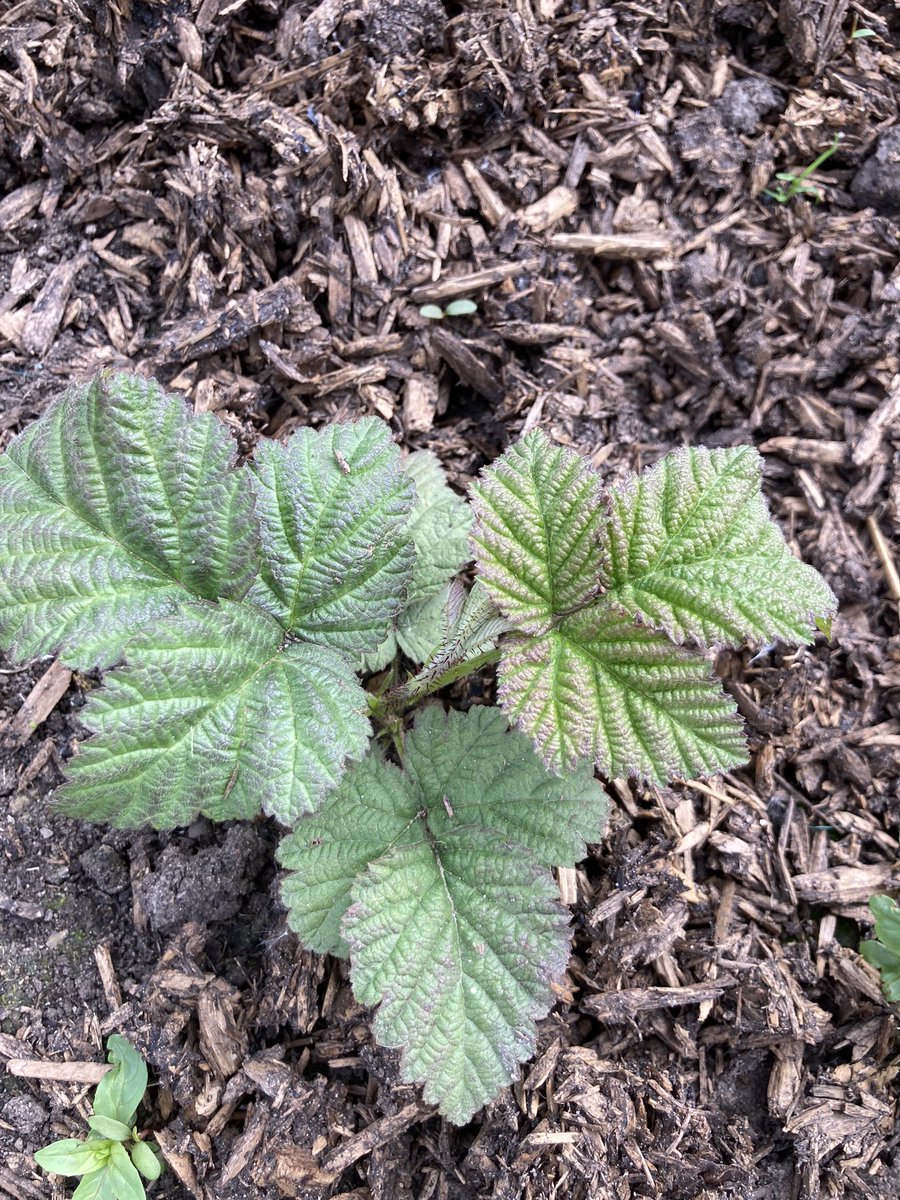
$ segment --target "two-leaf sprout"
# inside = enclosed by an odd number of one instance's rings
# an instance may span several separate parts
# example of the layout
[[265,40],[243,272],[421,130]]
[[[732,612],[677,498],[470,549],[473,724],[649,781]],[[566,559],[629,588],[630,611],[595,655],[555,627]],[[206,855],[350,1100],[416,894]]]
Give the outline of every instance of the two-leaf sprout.
[[427,304],[419,308],[419,315],[430,320],[441,320],[447,317],[474,315],[477,311],[477,304],[469,299],[459,299],[451,302],[444,308],[435,304]]

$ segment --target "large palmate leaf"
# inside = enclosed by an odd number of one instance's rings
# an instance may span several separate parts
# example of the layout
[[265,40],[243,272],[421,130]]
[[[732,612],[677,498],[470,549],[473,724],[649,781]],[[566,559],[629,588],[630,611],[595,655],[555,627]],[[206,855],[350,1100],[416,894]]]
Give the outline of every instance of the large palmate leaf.
[[279,859],[289,870],[282,887],[291,925],[311,948],[353,955],[354,989],[364,1003],[384,1002],[375,1027],[381,1041],[403,1047],[406,1078],[427,1081],[426,1093],[453,1121],[464,1121],[502,1086],[533,1049],[533,1019],[549,1007],[548,981],[565,965],[567,933],[548,866],[573,864],[585,854],[585,842],[599,840],[607,812],[606,798],[586,763],[564,777],[550,777],[523,735],[510,731],[500,711],[483,708],[445,714],[436,706],[421,713],[405,743],[403,772],[374,754],[350,770],[319,812],[301,820],[279,848]]
[[317,813],[302,819],[280,845],[278,858],[290,872],[283,881],[282,895],[289,912],[289,924],[312,950],[347,954],[339,929],[354,880],[365,867],[395,845],[421,839],[423,819],[435,835],[466,824],[492,828],[498,840],[509,838],[530,849],[544,866],[569,865],[584,857],[587,843],[599,841],[607,814],[607,801],[587,762],[562,778],[549,775],[522,734],[509,731],[507,719],[495,708],[475,708],[466,713],[446,713],[435,705],[420,713],[404,747],[405,771],[385,762],[377,750],[349,770],[341,784]]
[[584,458],[572,450],[553,445],[542,431],[535,430],[513,446],[483,475],[480,483],[472,488],[476,525],[473,535],[480,575],[498,608],[522,631],[536,633],[545,631],[556,616],[579,608],[598,592],[601,559],[599,539],[603,519],[599,501],[599,484]]
[[372,864],[355,885],[344,928],[351,949],[353,990],[360,1002],[380,1005],[373,1025],[377,1039],[386,1046],[403,1048],[402,1073],[405,1080],[425,1082],[424,1098],[460,1125],[518,1075],[518,1065],[533,1054],[535,1045],[534,1019],[547,1012],[552,999],[549,983],[566,967],[569,939],[567,915],[556,900],[553,879],[523,847],[500,843],[491,831],[470,827],[396,847]]
[[385,423],[371,417],[351,424],[298,429],[285,446],[266,441],[258,446],[252,470],[264,558],[262,575],[250,597],[273,614],[288,629],[298,635],[360,656],[381,643],[393,626],[411,576],[414,552],[407,530],[415,492],[410,478],[401,470],[400,456]]
[[746,761],[746,751],[734,703],[725,696],[703,657],[673,645],[663,634],[633,625],[626,617],[596,604],[541,637],[515,636],[507,641],[500,669],[500,698],[505,711],[533,738],[548,766],[563,771],[587,755],[610,777],[637,775],[663,784],[673,775],[707,775]]
[[180,397],[166,395],[157,383],[131,374],[108,374],[64,394],[0,456],[0,638],[20,657],[59,650],[65,663],[86,668],[115,662],[131,633],[190,598],[242,598],[257,570],[257,540],[249,491],[234,467],[234,444],[222,424],[211,415],[194,416]]
[[396,627],[376,652],[366,656],[365,666],[368,671],[379,671],[395,657],[399,649],[415,662],[423,662],[439,643],[444,632],[449,580],[458,573],[470,557],[468,537],[472,522],[471,511],[467,503],[448,486],[445,473],[434,455],[427,451],[417,451],[404,459],[403,470],[415,482],[416,496],[407,530],[415,549],[415,560],[404,607],[398,618]]
[[815,622],[835,612],[836,600],[818,572],[792,556],[779,529],[771,520],[761,489],[761,458],[753,447],[715,450],[695,448],[678,451],[611,494],[607,534],[608,568],[603,577],[610,596],[627,611],[682,641],[690,637],[705,645],[739,644],[745,639],[809,642],[814,638]]
[[216,820],[252,817],[262,810],[287,823],[312,810],[341,777],[346,759],[362,757],[367,744],[366,698],[346,657],[328,647],[290,641],[276,620],[250,605],[224,601],[217,605],[190,604],[130,642],[125,665],[106,674],[105,687],[92,694],[84,713],[85,724],[95,733],[71,762],[62,795],[68,811],[116,825],[170,827],[188,823],[199,811]]

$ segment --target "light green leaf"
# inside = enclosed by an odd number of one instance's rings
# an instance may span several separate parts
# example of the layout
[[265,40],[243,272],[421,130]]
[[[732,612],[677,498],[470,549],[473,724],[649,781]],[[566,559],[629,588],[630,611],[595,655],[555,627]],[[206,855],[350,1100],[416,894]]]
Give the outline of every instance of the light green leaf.
[[598,497],[598,482],[584,458],[572,450],[553,445],[542,431],[535,430],[513,446],[482,474],[482,481],[472,487],[476,524],[472,539],[477,551],[480,578],[498,607],[522,632],[541,633],[548,629],[555,617],[581,607],[597,594],[601,564],[599,538],[603,518]]
[[609,599],[621,605],[626,612],[664,631],[679,642],[690,638],[703,645],[739,645],[743,640],[809,642],[814,639],[816,624],[836,611],[836,600],[819,573],[793,556],[770,516],[761,491],[761,458],[754,448],[746,446],[730,449],[689,448],[675,452],[610,494],[611,515],[607,529],[609,561],[604,577]]
[[74,1176],[83,1175],[98,1170],[106,1161],[109,1155],[109,1143],[105,1141],[97,1141],[87,1142],[67,1137],[37,1151],[34,1156],[35,1160],[45,1171],[64,1176]]
[[557,772],[571,767],[585,755],[610,777],[640,776],[663,784],[674,774],[690,778],[713,773],[746,761],[746,752],[734,703],[726,698],[703,657],[675,646],[663,635],[634,625],[626,618],[595,604],[542,637],[510,637],[499,671],[499,693],[504,710],[535,741],[546,764]]
[[73,1194],[72,1200],[119,1200],[113,1186],[109,1168],[108,1159],[102,1168],[85,1176]]
[[309,949],[346,956],[348,950],[340,931],[341,921],[348,906],[350,890],[358,874],[393,845],[422,836],[412,825],[423,801],[412,780],[398,768],[385,762],[376,748],[363,761],[349,770],[340,787],[327,799],[318,813],[298,821],[293,832],[279,844],[278,859],[290,872],[282,882],[282,898],[288,910],[288,922]]
[[403,470],[415,483],[416,497],[407,530],[415,549],[415,561],[404,607],[398,618],[396,627],[376,652],[365,655],[364,669],[373,673],[382,669],[396,656],[399,647],[412,661],[420,663],[438,646],[444,631],[448,581],[461,570],[470,557],[469,543],[472,515],[469,505],[447,485],[445,473],[436,457],[429,451],[416,451],[404,459]]
[[414,604],[432,597],[463,567],[470,557],[468,538],[472,523],[472,513],[466,501],[448,486],[445,473],[437,458],[430,451],[418,451],[409,455],[403,465],[403,470],[415,483],[416,497],[408,527],[408,534],[414,544],[416,557],[406,603]]
[[132,1124],[135,1114],[147,1088],[148,1076],[147,1068],[143,1058],[122,1035],[114,1034],[107,1039],[107,1059],[113,1066],[113,1070],[106,1072],[98,1084],[94,1095],[93,1108],[94,1114],[123,1124],[127,1128]]
[[118,1200],[145,1200],[145,1190],[139,1174],[128,1153],[120,1143],[116,1142],[112,1144],[109,1162],[107,1166],[111,1187]]
[[257,571],[257,537],[248,482],[234,467],[234,445],[224,426],[211,414],[194,416],[180,397],[167,395],[155,382],[133,374],[102,374],[91,383],[66,392],[0,456],[0,638],[19,658],[59,651],[65,663],[84,668],[115,662],[130,634],[189,598],[243,597]]
[[90,1128],[104,1138],[121,1142],[128,1141],[133,1135],[132,1127],[113,1118],[96,1113],[88,1118],[88,1124]]
[[475,707],[464,713],[433,706],[422,711],[406,740],[404,755],[406,770],[417,785],[428,812],[428,825],[435,837],[462,825],[477,825],[493,829],[503,836],[528,848],[543,866],[570,866],[586,856],[586,843],[599,843],[609,810],[604,792],[594,779],[592,764],[583,761],[565,777],[549,775],[524,734],[509,730],[507,719],[497,708]]
[[447,316],[459,316],[472,315],[478,311],[478,307],[476,303],[469,299],[459,299],[450,302],[446,307],[445,312]]
[[552,1001],[550,981],[564,970],[568,957],[567,915],[557,902],[552,878],[524,848],[498,842],[495,832],[470,827],[394,848],[373,864],[352,889],[354,900],[343,925],[353,955],[352,977],[354,992],[360,1003],[380,1005],[373,1025],[381,1044],[402,1049],[402,1077],[425,1084],[424,1097],[454,1123],[463,1124],[503,1086],[518,1078],[518,1065],[535,1052],[535,1018],[545,1015]]
[[871,898],[869,906],[875,917],[875,932],[877,940],[861,942],[860,951],[864,959],[879,970],[886,999],[900,1003],[900,908],[889,896],[877,895]]
[[137,1170],[149,1181],[157,1180],[162,1172],[162,1163],[152,1147],[146,1141],[137,1141],[131,1148],[130,1153],[132,1161]]
[[70,763],[62,795],[67,811],[120,826],[172,827],[187,824],[200,811],[214,820],[249,819],[261,810],[290,825],[301,813],[312,811],[340,779],[346,760],[364,755],[369,729],[365,696],[347,659],[328,647],[292,641],[274,619],[250,605],[224,601],[219,605],[192,605],[132,640],[126,665],[107,674],[104,688],[93,693],[84,711],[83,722],[95,733]]
[[300,636],[359,656],[382,642],[393,626],[411,576],[414,552],[406,530],[415,494],[410,478],[401,471],[399,451],[383,421],[367,418],[351,424],[297,429],[286,446],[264,441],[257,448],[252,474],[265,561],[262,575],[249,597],[269,611],[288,629]]

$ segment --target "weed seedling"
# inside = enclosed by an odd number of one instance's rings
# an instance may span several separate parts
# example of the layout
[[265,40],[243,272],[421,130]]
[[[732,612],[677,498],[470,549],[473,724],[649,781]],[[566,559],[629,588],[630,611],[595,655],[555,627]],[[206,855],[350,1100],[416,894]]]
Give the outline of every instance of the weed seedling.
[[34,1158],[44,1170],[58,1175],[83,1177],[71,1200],[143,1200],[145,1192],[141,1176],[150,1182],[160,1177],[162,1166],[158,1153],[147,1141],[142,1140],[133,1119],[147,1086],[147,1068],[142,1058],[124,1037],[113,1035],[107,1041],[108,1061],[114,1065],[103,1077],[97,1086],[93,1103],[93,1115],[88,1118],[89,1133],[85,1139],[69,1138],[58,1141],[38,1151]]
[[765,189],[763,194],[779,203],[786,203],[798,195],[810,195],[817,201],[822,201],[822,195],[818,188],[806,182],[814,172],[820,168],[836,151],[842,138],[842,133],[837,133],[830,146],[817,157],[800,174],[786,173],[777,173],[775,178],[788,184],[786,188]]
[[441,320],[447,317],[474,315],[478,309],[477,304],[469,299],[459,299],[449,303],[445,308],[435,304],[427,304],[419,308],[419,315],[430,320]]
[[875,917],[875,940],[864,941],[860,946],[860,952],[865,960],[879,970],[885,995],[891,1002],[900,1002],[900,908],[894,900],[884,895],[876,895],[869,901],[869,906]]
[[[450,489],[437,459],[423,451],[402,459],[386,424],[374,418],[296,431],[286,445],[264,440],[240,467],[226,426],[137,375],[108,374],[66,393],[0,457],[0,639],[22,658],[58,652],[64,664],[107,672],[81,713],[91,735],[68,764],[61,800],[68,813],[121,826],[184,827],[200,812],[214,820],[253,819],[262,811],[290,829],[279,851],[290,923],[310,949],[351,957],[353,990],[361,1002],[379,1006],[373,1028],[384,1045],[401,1048],[404,1078],[425,1083],[425,1098],[462,1124],[516,1075],[535,1048],[535,1020],[547,1012],[569,952],[569,913],[560,905],[552,868],[575,865],[602,833],[608,805],[594,772],[663,783],[728,770],[746,759],[742,724],[709,663],[714,650],[745,641],[809,643],[837,605],[822,577],[792,556],[761,495],[761,459],[753,447],[681,449],[606,493],[587,460],[535,430],[510,447],[472,488],[470,504]],[[138,1090],[91,1143],[53,1168],[120,1171]],[[406,710],[487,665],[497,665],[500,710],[475,704],[466,713],[423,705],[411,725]],[[387,684],[366,691],[358,677],[390,665]],[[474,556],[477,580],[468,591],[457,575]]]

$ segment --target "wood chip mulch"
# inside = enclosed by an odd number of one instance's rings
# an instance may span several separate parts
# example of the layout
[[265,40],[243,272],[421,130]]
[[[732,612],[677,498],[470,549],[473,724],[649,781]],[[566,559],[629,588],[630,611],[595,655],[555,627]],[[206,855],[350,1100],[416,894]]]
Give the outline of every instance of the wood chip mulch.
[[[831,639],[798,651],[773,646],[720,655],[718,667],[748,726],[752,762],[734,774],[657,789],[610,781],[614,813],[604,844],[559,882],[574,911],[574,954],[523,1080],[463,1131],[444,1124],[398,1076],[396,1057],[373,1046],[368,1013],[353,1002],[345,965],[305,953],[285,931],[270,862],[272,829],[93,839],[128,865],[92,954],[93,991],[50,1006],[37,980],[30,1003],[0,995],[0,1060],[17,1060],[16,1077],[0,1076],[0,1195],[35,1200],[52,1192],[29,1156],[43,1142],[82,1131],[88,1089],[82,1069],[112,1030],[131,1036],[152,1064],[153,1127],[170,1169],[154,1194],[170,1197],[375,1200],[894,1199],[900,1192],[898,1019],[855,947],[870,931],[869,896],[900,889],[900,150],[898,12],[840,0],[613,0],[607,5],[556,0],[179,0],[8,0],[0,19],[0,449],[69,381],[117,364],[151,373],[233,427],[243,450],[300,425],[379,414],[406,447],[435,449],[462,487],[518,434],[537,425],[586,453],[609,480],[646,465],[676,445],[754,443],[765,457],[767,496],[794,549],[825,574],[842,602]],[[71,888],[89,888],[61,819],[41,816],[77,732],[77,696],[92,683],[45,662],[2,696],[0,924],[11,947],[49,937],[55,910],[29,890],[49,862],[71,866]],[[228,917],[163,920],[160,882],[224,864],[241,881]],[[776,171],[801,170],[839,135],[836,151],[813,180],[822,198],[767,199]],[[421,305],[475,299],[475,316],[427,321]],[[26,1125],[24,1100],[45,1114]]]

